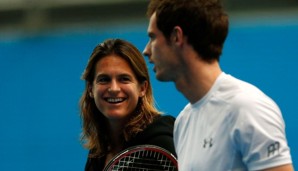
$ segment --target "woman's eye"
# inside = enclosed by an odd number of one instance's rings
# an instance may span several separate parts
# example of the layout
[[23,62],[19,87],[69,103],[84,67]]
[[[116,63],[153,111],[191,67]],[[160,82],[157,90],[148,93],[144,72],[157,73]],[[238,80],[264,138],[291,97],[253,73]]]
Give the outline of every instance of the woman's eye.
[[96,82],[99,83],[105,83],[109,82],[110,79],[106,77],[101,77],[97,78]]
[[130,78],[128,77],[122,77],[119,79],[123,82],[129,82],[130,80]]

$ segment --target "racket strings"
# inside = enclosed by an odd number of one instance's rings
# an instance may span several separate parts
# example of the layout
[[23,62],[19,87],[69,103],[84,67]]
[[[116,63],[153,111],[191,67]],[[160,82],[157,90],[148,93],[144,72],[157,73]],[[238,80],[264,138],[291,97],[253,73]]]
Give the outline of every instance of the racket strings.
[[112,171],[163,171],[176,171],[178,170],[174,163],[164,155],[158,152],[154,151],[144,150],[146,151],[140,151],[132,152],[130,155],[126,156],[119,160],[117,164],[113,166]]

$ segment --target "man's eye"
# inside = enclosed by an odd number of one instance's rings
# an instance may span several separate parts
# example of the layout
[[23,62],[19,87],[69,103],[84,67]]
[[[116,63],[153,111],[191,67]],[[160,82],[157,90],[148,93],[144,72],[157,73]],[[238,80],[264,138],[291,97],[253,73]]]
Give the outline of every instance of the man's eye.
[[155,37],[155,35],[154,34],[150,34],[148,35],[150,40],[154,39]]

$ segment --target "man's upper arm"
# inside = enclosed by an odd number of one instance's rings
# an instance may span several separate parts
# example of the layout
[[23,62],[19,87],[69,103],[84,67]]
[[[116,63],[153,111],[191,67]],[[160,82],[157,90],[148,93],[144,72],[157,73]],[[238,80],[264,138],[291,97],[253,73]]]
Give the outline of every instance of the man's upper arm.
[[284,165],[271,168],[263,170],[264,171],[294,171],[293,165],[291,164],[286,164],[288,165]]

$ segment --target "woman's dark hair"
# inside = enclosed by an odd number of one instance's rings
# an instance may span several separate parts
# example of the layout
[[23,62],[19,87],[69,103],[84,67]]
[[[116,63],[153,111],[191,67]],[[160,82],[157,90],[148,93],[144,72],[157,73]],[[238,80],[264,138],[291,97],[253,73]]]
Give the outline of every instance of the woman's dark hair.
[[98,156],[107,153],[108,149],[111,145],[110,143],[109,132],[107,125],[107,120],[103,114],[98,110],[95,104],[94,99],[89,96],[89,89],[92,84],[95,77],[95,67],[98,61],[99,61],[104,57],[111,55],[116,55],[126,60],[132,69],[136,78],[140,84],[146,81],[148,85],[145,96],[139,99],[137,107],[131,117],[130,121],[126,124],[122,134],[125,141],[129,141],[132,137],[142,130],[153,121],[154,117],[161,114],[155,107],[155,103],[153,95],[148,71],[145,60],[140,51],[129,42],[119,39],[109,39],[96,46],[92,54],[91,55],[86,68],[82,75],[82,79],[85,80],[86,86],[80,100],[81,117],[83,122],[82,140],[86,148],[92,151],[91,157]]

